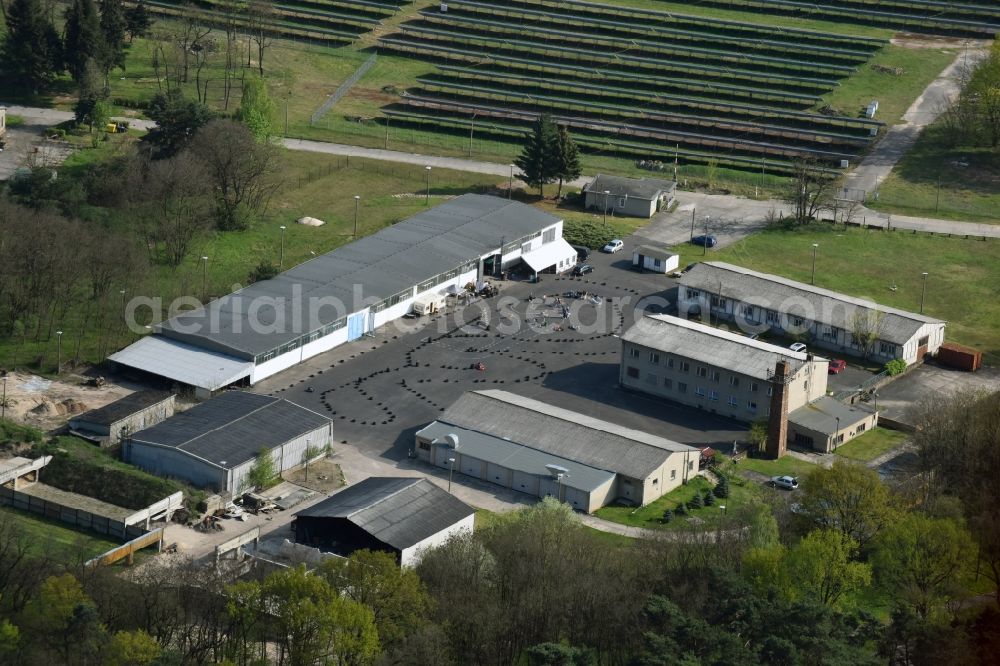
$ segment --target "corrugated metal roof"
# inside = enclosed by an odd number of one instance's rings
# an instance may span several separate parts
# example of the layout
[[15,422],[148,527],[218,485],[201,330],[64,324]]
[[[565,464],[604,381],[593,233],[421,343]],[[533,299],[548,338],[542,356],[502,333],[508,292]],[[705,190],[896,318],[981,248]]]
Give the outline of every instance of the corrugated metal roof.
[[473,508],[424,478],[392,477],[369,477],[296,514],[301,517],[347,519],[380,541],[400,550],[410,547],[466,518],[476,512]]
[[122,350],[108,357],[110,361],[174,380],[181,383],[213,391],[250,375],[253,365],[248,361],[155,335],[148,335]]
[[644,178],[640,179],[598,174],[595,179],[585,186],[584,191],[602,195],[604,191],[610,191],[610,196],[617,197],[627,196],[647,200],[652,200],[659,197],[663,193],[669,193],[674,191],[676,184],[671,181],[658,179]]
[[910,340],[924,324],[945,324],[942,320],[882,305],[869,300],[849,296],[778,276],[755,271],[723,262],[703,262],[696,265],[679,279],[679,284],[701,290],[711,294],[781,312],[803,316],[807,319],[848,331],[852,329],[851,322],[856,312],[873,310],[884,313],[884,329],[879,338],[886,341],[901,345]]
[[173,394],[167,391],[143,390],[131,394],[104,406],[84,413],[72,418],[72,422],[88,423],[102,425],[110,425],[147,408],[169,399]]
[[788,421],[793,424],[831,436],[837,432],[837,419],[839,416],[841,429],[847,428],[864,420],[872,415],[875,411],[861,406],[851,406],[840,402],[829,396],[824,396],[789,413]]
[[631,429],[500,390],[485,390],[466,393],[445,411],[439,421],[521,444],[540,451],[578,462],[591,467],[642,479],[663,465],[672,452],[698,452],[695,448],[647,433]]
[[[502,239],[506,244],[555,224],[560,220],[529,205],[490,196],[466,194],[290,269],[271,280],[262,281],[214,301],[206,306],[164,322],[158,329],[163,335],[249,358],[271,350],[362,308],[394,295],[499,248]],[[337,299],[347,308],[345,312],[326,306],[312,322],[307,304],[310,298]],[[255,317],[264,330],[255,330],[250,324],[251,303],[256,310]]]
[[622,337],[624,341],[712,366],[726,369],[766,381],[772,377],[777,361],[783,359],[789,362],[790,372],[794,374],[807,362],[807,354],[803,352],[794,352],[789,349],[696,322],[668,315],[646,315],[634,323]]
[[230,469],[255,458],[262,448],[271,449],[329,424],[331,419],[283,399],[239,391],[228,391],[178,414],[150,428],[140,431],[131,437],[133,444],[146,444],[177,449],[221,468]]
[[459,439],[459,453],[513,470],[542,477],[551,477],[552,473],[545,465],[558,465],[568,470],[562,481],[562,485],[590,493],[615,478],[614,473],[586,465],[573,460],[542,451],[514,442],[490,435],[439,421],[435,421],[416,434],[429,439],[441,439],[450,434],[455,434]]

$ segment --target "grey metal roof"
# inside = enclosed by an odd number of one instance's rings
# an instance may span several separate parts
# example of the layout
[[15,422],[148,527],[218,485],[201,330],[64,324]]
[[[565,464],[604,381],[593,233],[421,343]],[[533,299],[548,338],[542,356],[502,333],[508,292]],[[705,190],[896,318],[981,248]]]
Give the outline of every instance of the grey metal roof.
[[171,398],[173,394],[167,391],[149,390],[140,390],[104,406],[84,413],[72,418],[72,422],[88,423],[102,425],[110,425],[145,409]]
[[610,191],[611,196],[621,197],[627,194],[630,197],[648,200],[656,199],[663,193],[669,193],[674,191],[676,184],[672,181],[648,178],[636,179],[602,174],[598,174],[596,178],[584,187],[584,192],[593,192],[600,195],[605,191]]
[[884,328],[879,338],[900,345],[906,344],[924,324],[945,324],[942,320],[882,305],[869,300],[849,296],[778,276],[755,271],[723,262],[703,262],[696,265],[679,279],[679,284],[731,299],[790,314],[803,315],[807,319],[848,331],[851,331],[851,321],[856,312],[874,310],[884,313]]
[[589,493],[614,480],[616,474],[501,438],[439,421],[434,421],[416,434],[431,440],[444,438],[447,434],[455,434],[459,439],[459,453],[509,469],[542,477],[551,477],[553,473],[545,466],[554,464],[566,468],[567,472],[562,481],[563,485]]
[[635,248],[634,251],[641,255],[664,261],[678,255],[666,249],[648,245],[640,245]]
[[132,444],[145,444],[176,449],[224,469],[231,469],[256,457],[262,448],[271,449],[329,424],[331,419],[283,399],[239,391],[227,391],[132,436]]
[[[492,196],[465,194],[295,267],[271,279],[256,283],[201,307],[163,323],[157,330],[167,337],[190,341],[202,347],[249,358],[271,350],[354,312],[480,257],[490,251],[557,223],[559,219],[531,206]],[[327,307],[310,319],[308,304],[310,298],[336,299],[344,308]],[[255,303],[257,321],[264,325],[263,330],[253,330],[248,314]],[[275,332],[265,328],[274,325]]]
[[628,428],[501,390],[484,390],[466,393],[447,409],[438,421],[518,443],[540,451],[584,464],[591,467],[642,479],[657,470],[675,452],[698,452],[695,448],[654,435]]
[[794,352],[789,349],[696,322],[668,315],[646,315],[634,323],[622,337],[624,341],[712,366],[726,369],[765,381],[771,379],[777,362],[781,359],[788,360],[790,372],[794,374],[807,362],[807,354],[803,352]]
[[837,432],[837,419],[839,416],[841,429],[847,428],[871,416],[875,411],[863,406],[851,406],[840,402],[829,396],[822,396],[816,400],[790,412],[788,418],[790,423],[831,436]]
[[466,518],[476,512],[473,508],[424,478],[400,477],[369,477],[296,514],[300,517],[347,519],[380,541],[400,550],[410,547]]
[[110,361],[211,391],[217,390],[251,374],[253,364],[243,359],[155,335],[147,335],[124,349],[108,357]]

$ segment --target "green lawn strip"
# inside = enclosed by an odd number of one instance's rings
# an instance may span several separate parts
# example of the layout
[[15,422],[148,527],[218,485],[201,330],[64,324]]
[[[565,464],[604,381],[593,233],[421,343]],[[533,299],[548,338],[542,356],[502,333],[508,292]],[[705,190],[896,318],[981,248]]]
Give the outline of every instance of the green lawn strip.
[[817,286],[910,311],[919,311],[922,285],[921,272],[929,273],[925,299],[925,314],[948,321],[946,338],[981,349],[991,363],[1000,362],[1000,301],[994,297],[1000,288],[1000,242],[910,233],[901,231],[888,232],[823,224],[791,229],[782,228],[765,230],[726,248],[707,252],[709,260],[724,261],[805,282],[810,281],[813,243],[819,244],[815,280]]
[[50,519],[31,513],[4,506],[0,510],[0,520],[12,520],[19,531],[29,536],[32,554],[36,556],[48,555],[67,564],[73,564],[84,561],[118,546],[122,542],[101,535],[72,527],[67,523]]
[[872,208],[889,213],[1000,224],[1000,158],[995,148],[951,146],[944,123],[939,121],[924,130],[913,148],[906,153],[890,175],[879,187],[879,199],[868,204]]
[[[724,518],[723,506],[727,507],[724,512],[734,511],[752,502],[759,494],[759,486],[753,482],[734,476],[730,482],[730,496],[724,499],[716,498],[714,505],[690,511],[686,516],[677,515],[676,510],[678,506],[691,500],[696,493],[701,494],[715,486],[703,476],[697,476],[684,485],[678,487],[643,507],[610,505],[597,510],[594,515],[603,519],[634,527],[656,529],[681,529],[695,525],[702,528],[711,529],[717,526]],[[671,509],[674,513],[673,519],[668,523],[663,523],[662,519],[665,509]],[[698,522],[692,522],[690,518],[697,518]]]
[[[617,547],[628,547],[635,543],[635,539],[627,536],[595,529],[588,526],[583,527],[595,537]],[[495,524],[500,516],[500,514],[486,509],[476,509],[475,518],[475,530],[485,529]]]
[[[889,125],[898,124],[909,107],[955,58],[957,51],[933,49],[916,49],[893,45],[886,45],[865,63],[859,66],[856,73],[840,82],[839,86],[823,97],[822,106],[828,105],[848,116],[856,117],[872,100],[878,100],[880,106],[875,118]],[[902,69],[900,75],[876,71],[875,66]]]
[[869,461],[902,445],[909,438],[906,434],[901,432],[884,428],[875,428],[837,448],[835,453],[842,457],[865,462]]
[[738,462],[737,468],[750,470],[769,477],[789,475],[799,477],[817,469],[816,465],[787,454],[776,460],[768,460],[748,457]]

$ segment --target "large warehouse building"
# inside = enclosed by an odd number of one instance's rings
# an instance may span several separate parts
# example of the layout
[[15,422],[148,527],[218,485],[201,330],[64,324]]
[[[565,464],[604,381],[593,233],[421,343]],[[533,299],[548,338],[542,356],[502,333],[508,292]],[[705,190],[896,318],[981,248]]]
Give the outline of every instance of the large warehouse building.
[[810,345],[861,357],[862,351],[852,335],[856,321],[869,321],[866,330],[875,333],[875,341],[869,352],[870,359],[883,362],[899,358],[910,364],[922,361],[926,354],[935,354],[944,341],[946,322],[920,314],[893,308],[774,275],[762,273],[723,262],[701,262],[679,278],[678,309],[682,313],[735,321],[756,332],[770,331],[807,340]]
[[307,449],[324,448],[331,442],[331,421],[324,416],[285,400],[241,391],[228,391],[131,436],[123,444],[123,459],[154,474],[181,479],[194,485],[237,496],[251,490],[246,483],[246,477],[260,452],[266,449],[272,457],[275,471],[279,473],[303,463]]
[[108,358],[115,363],[190,386],[203,395],[232,384],[251,385],[304,360],[362,336],[410,311],[413,300],[433,294],[445,295],[523,263],[533,272],[569,270],[576,262],[576,253],[562,237],[562,221],[533,207],[497,197],[467,194],[306,262],[275,277],[250,286],[156,326],[152,334]]
[[631,429],[500,390],[466,392],[435,421],[416,433],[416,452],[418,457],[434,465],[539,497],[552,496],[588,513],[616,500],[645,505],[688,480],[697,471],[698,449],[647,433]]
[[294,525],[296,542],[346,557],[361,549],[389,552],[394,554],[402,567],[416,565],[424,550],[442,544],[454,535],[472,533],[476,510],[424,478],[392,477],[369,477],[296,514]]

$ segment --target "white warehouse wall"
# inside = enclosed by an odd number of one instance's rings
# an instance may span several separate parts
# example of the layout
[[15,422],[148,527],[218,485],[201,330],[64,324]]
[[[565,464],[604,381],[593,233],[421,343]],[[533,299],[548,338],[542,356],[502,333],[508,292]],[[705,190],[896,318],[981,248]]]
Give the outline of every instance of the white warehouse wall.
[[454,535],[465,534],[472,534],[474,526],[475,514],[471,514],[464,519],[402,551],[401,556],[401,567],[415,567],[426,550],[443,544]]

